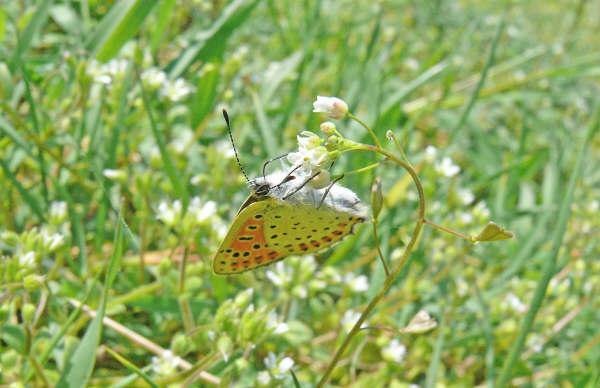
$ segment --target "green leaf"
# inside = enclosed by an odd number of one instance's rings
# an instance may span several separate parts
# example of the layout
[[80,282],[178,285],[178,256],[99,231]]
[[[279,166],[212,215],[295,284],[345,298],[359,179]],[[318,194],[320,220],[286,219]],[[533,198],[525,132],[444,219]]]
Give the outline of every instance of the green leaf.
[[71,35],[77,36],[81,36],[82,32],[81,30],[82,22],[79,16],[73,8],[66,4],[60,4],[51,7],[49,11],[51,18],[66,32]]
[[98,25],[86,45],[89,51],[95,54],[96,58],[101,61],[106,61],[113,57],[125,43],[135,35],[146,18],[158,0],[121,0],[111,8]]
[[162,134],[159,129],[156,122],[153,117],[151,107],[146,94],[143,89],[141,79],[139,83],[142,91],[142,97],[150,122],[150,126],[154,138],[158,147],[164,167],[176,194],[181,200],[186,210],[189,202],[189,194],[182,180],[182,176],[181,172],[176,170],[173,162],[170,156]]
[[300,388],[300,384],[293,370],[294,369],[290,369],[290,371],[294,385],[296,388]]
[[485,227],[483,231],[479,235],[474,238],[474,241],[486,242],[499,241],[513,238],[514,234],[511,232],[506,230],[495,223],[490,221]]
[[164,0],[159,3],[159,7],[157,11],[157,20],[153,28],[153,32],[151,40],[151,45],[152,53],[154,54],[162,40],[161,39],[168,24],[175,8],[176,2],[175,0]]
[[110,347],[104,348],[124,366],[128,369],[136,374],[148,383],[152,388],[158,388],[158,387],[143,370],[139,369],[136,365],[110,348]]
[[18,60],[24,52],[28,49],[40,30],[47,19],[48,14],[48,10],[52,2],[51,0],[42,0],[36,9],[34,14],[25,28],[22,34],[19,39],[19,43],[16,52],[15,50],[15,55]]
[[115,232],[113,255],[109,263],[105,279],[105,285],[103,293],[102,300],[94,318],[88,327],[82,339],[77,348],[68,361],[59,381],[56,386],[58,388],[81,387],[86,387],[94,367],[96,354],[100,340],[102,329],[102,322],[105,312],[110,289],[118,268],[122,252],[122,228],[120,222]]
[[6,324],[1,328],[2,340],[5,342],[12,348],[22,355],[26,355],[27,351],[26,346],[26,338],[25,333],[23,327],[15,325]]
[[214,64],[206,65],[203,70],[203,73],[197,85],[197,92],[192,99],[191,106],[192,117],[191,122],[192,128],[196,128],[212,110],[214,106],[218,92],[218,84],[220,77],[220,64]]
[[44,212],[40,206],[44,202],[36,197],[31,193],[31,191],[22,186],[18,179],[12,172],[9,167],[6,163],[4,159],[0,158],[0,165],[4,171],[5,174],[17,189],[24,200],[35,214],[41,222],[45,222]]
[[6,14],[4,8],[0,8],[0,43],[2,42],[5,34],[6,26]]
[[205,62],[220,60],[227,45],[227,41],[236,28],[239,28],[246,20],[258,1],[236,0],[223,9],[219,18],[213,24],[210,29],[201,34],[200,38],[198,43],[191,45],[184,51],[172,65],[168,76],[173,79],[179,77],[195,60],[200,59]]

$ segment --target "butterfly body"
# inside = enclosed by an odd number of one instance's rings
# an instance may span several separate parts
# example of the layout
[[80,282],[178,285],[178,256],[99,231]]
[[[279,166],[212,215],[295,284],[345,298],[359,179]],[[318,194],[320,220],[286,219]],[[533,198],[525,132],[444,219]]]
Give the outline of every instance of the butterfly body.
[[353,225],[365,221],[367,212],[365,207],[351,190],[336,184],[332,186],[326,196],[325,189],[314,189],[307,185],[300,187],[303,183],[304,178],[285,180],[287,173],[281,171],[249,181],[252,193],[242,205],[225,238],[213,259],[213,268],[216,274],[236,274],[274,263],[290,255],[299,255],[313,253],[324,249],[336,243],[352,232]]

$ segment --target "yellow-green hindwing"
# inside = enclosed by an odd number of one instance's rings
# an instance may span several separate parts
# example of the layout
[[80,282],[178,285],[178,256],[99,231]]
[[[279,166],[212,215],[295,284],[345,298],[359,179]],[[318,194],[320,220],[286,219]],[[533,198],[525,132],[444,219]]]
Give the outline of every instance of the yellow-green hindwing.
[[299,255],[313,253],[324,249],[339,241],[352,232],[353,225],[364,221],[367,213],[366,208],[351,190],[336,184],[327,189],[312,189],[302,178],[289,176],[284,172],[280,171],[250,181],[253,192],[242,205],[225,238],[213,259],[213,271],[218,274],[237,274],[273,263],[291,255]]
[[265,239],[269,246],[276,248],[284,255],[298,255],[317,252],[339,241],[352,232],[353,225],[364,220],[364,218],[328,208],[317,209],[313,204],[294,204],[284,201],[276,200],[265,204],[265,218],[264,227]]
[[236,217],[213,260],[213,270],[218,274],[233,274],[240,273],[273,263],[291,255],[298,255],[311,253],[324,249],[339,241],[352,232],[353,225],[365,219],[345,212],[329,209],[317,209],[313,204],[295,204],[279,199],[268,197],[257,200],[250,196]]

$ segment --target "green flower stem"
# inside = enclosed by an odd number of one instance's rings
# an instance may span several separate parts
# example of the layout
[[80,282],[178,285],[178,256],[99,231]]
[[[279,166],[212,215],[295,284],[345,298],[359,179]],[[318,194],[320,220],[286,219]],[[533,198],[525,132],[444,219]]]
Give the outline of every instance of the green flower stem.
[[387,277],[389,277],[390,273],[387,263],[384,257],[380,247],[379,240],[377,234],[377,222],[375,218],[372,223],[373,227],[373,232],[377,251],[381,261],[383,265],[386,276]]
[[477,239],[473,237],[465,235],[442,226],[434,223],[426,219],[423,219],[424,223],[434,227],[438,229],[453,235],[468,241],[475,242],[477,242]]
[[36,359],[31,355],[25,356],[32,366],[35,374],[42,383],[43,388],[44,387],[49,387],[51,386],[44,373],[40,365]]
[[407,163],[412,166],[409,161],[403,149],[403,148],[398,141],[395,135],[392,131],[388,131],[388,138],[391,138],[394,142],[404,160]]
[[362,120],[350,113],[349,112],[346,116],[354,120],[362,125],[369,133],[373,139],[378,149],[382,149],[382,147],[380,143],[375,134],[370,127],[365,124]]
[[[360,330],[361,326],[379,302],[386,294],[393,284],[395,279],[406,262],[417,242],[424,222],[425,208],[425,200],[424,191],[419,178],[415,171],[409,164],[383,149],[379,146],[375,146],[362,144],[358,144],[357,149],[367,150],[381,154],[403,167],[409,174],[412,178],[416,186],[419,198],[419,204],[416,224],[411,239],[406,247],[402,256],[390,274],[386,278],[383,286],[367,306],[356,323],[348,334],[330,362],[323,376],[316,386],[318,388],[323,387],[330,377],[332,372],[344,353],[351,341]],[[373,136],[372,132],[363,122],[363,124]],[[352,118],[354,116],[348,115]]]
[[184,328],[187,333],[194,328],[194,322],[190,304],[188,298],[184,297],[185,290],[186,268],[187,260],[188,258],[189,248],[186,246],[183,257],[180,262],[179,269],[179,278],[178,299],[180,310],[182,315]]

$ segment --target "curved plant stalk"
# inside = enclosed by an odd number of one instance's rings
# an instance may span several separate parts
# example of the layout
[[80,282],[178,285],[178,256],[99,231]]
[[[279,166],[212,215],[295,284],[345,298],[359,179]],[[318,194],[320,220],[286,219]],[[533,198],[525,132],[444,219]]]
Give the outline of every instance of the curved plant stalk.
[[[329,364],[323,376],[316,386],[317,388],[322,387],[328,380],[332,372],[344,353],[351,341],[356,335],[367,318],[379,302],[391,287],[396,277],[404,266],[418,239],[425,219],[425,200],[424,191],[419,178],[414,169],[406,162],[385,150],[383,150],[377,141],[377,146],[355,143],[354,150],[364,150],[379,153],[404,168],[410,175],[417,189],[419,200],[416,223],[412,235],[411,239],[406,247],[402,256],[390,273],[387,274],[383,286],[367,306],[336,352]],[[368,128],[365,124],[359,121],[364,126]],[[349,117],[354,118],[354,116]]]
[[425,219],[426,201],[423,188],[417,173],[413,168],[393,133],[388,133],[388,137],[393,140],[401,153],[401,157],[396,156],[383,148],[373,132],[365,123],[351,113],[347,113],[347,117],[353,119],[365,127],[377,145],[362,144],[342,138],[343,152],[360,150],[373,152],[383,155],[386,159],[399,165],[408,172],[416,187],[419,200],[415,225],[411,238],[400,259],[390,271],[380,250],[376,232],[377,220],[377,215],[374,215],[373,225],[377,249],[385,270],[386,276],[383,286],[367,306],[332,358],[323,376],[316,387],[320,388],[326,383],[352,340],[361,329],[362,325],[376,306],[393,285],[394,281],[406,263],[419,238],[422,227],[426,224],[453,235],[475,243],[481,241],[497,241],[512,238],[513,234],[493,222],[489,222],[478,236],[471,237],[436,224]]

